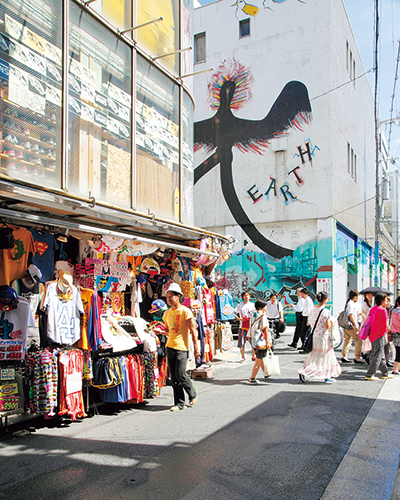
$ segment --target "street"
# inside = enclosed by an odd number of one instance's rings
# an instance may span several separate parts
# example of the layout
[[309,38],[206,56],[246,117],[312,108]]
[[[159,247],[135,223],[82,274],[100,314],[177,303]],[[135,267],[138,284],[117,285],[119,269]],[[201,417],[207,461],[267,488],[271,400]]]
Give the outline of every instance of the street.
[[[297,373],[305,356],[286,348],[294,331],[290,327],[279,340],[275,353],[279,355],[282,375],[264,380],[259,372],[260,385],[251,386],[247,383],[252,367],[250,352],[246,352],[247,361],[241,365],[237,347],[219,356],[224,361],[215,365],[213,379],[193,381],[199,392],[198,404],[173,414],[169,410],[173,403],[171,386],[163,388],[159,397],[139,406],[110,405],[99,408],[100,415],[72,423],[66,420],[58,427],[42,420],[34,432],[25,430],[3,434],[0,443],[1,468],[0,477],[0,496],[3,500],[34,499],[167,499],[307,499],[334,498],[355,498],[350,487],[359,472],[364,479],[354,486],[361,499],[378,498],[367,486],[369,472],[376,463],[362,451],[358,469],[350,465],[343,470],[339,467],[349,448],[374,404],[380,425],[389,425],[388,446],[381,439],[368,448],[386,472],[373,478],[374,483],[378,483],[381,499],[398,498],[392,495],[399,457],[400,421],[396,418],[400,408],[398,397],[389,400],[391,392],[399,393],[400,379],[375,382],[364,381],[366,365],[344,364],[342,375],[336,384],[328,385],[318,382],[304,384],[299,381]],[[385,397],[376,402],[381,390]],[[366,436],[376,436],[369,429]],[[349,354],[353,360],[353,347]],[[332,479],[336,471],[338,480]]]

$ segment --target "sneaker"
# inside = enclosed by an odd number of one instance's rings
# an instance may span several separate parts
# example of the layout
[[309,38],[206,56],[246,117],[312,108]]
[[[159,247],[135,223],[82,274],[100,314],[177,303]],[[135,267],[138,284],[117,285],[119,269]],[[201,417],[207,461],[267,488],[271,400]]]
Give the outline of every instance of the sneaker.
[[240,363],[244,363],[245,362],[245,358],[242,358],[240,361]]
[[392,371],[391,373],[394,375],[400,375],[400,372],[398,371]]
[[380,379],[374,375],[373,375],[369,377],[367,376],[366,375],[365,380],[373,381],[377,381]]
[[32,160],[32,164],[33,163],[40,166],[42,165],[42,162],[40,158],[35,158]]
[[26,166],[24,165],[19,168],[18,169],[18,174],[23,176],[27,176],[28,174],[28,170]]
[[23,159],[23,153],[20,151],[16,153],[15,156],[16,159],[21,159],[19,160]]
[[57,168],[56,164],[52,164],[47,167],[53,171],[55,171]]
[[54,155],[53,151],[49,149],[47,152],[47,156],[51,158],[55,157],[54,156]]
[[250,378],[248,382],[251,385],[258,385],[259,383],[260,382],[256,379],[254,379]]
[[394,377],[394,375],[390,373],[384,376],[382,376],[382,379],[393,379]]
[[196,387],[194,387],[195,394],[196,394],[194,398],[189,401],[189,405],[192,406],[194,406],[196,404],[197,400],[197,392],[198,392]]
[[297,346],[292,343],[287,345],[289,346],[288,347],[295,349],[297,349]]
[[336,379],[331,379],[327,378],[329,379],[325,379],[325,383],[328,384],[336,383]]
[[174,406],[170,408],[171,413],[172,412],[175,412],[180,410],[184,410],[185,408],[185,406],[181,407],[177,405],[174,405]]
[[9,174],[10,175],[14,175],[16,171],[16,166],[14,162],[11,163],[7,165],[7,170]]
[[15,157],[15,151],[13,150],[9,150],[7,151],[3,151],[3,154],[8,156],[11,157]]
[[4,138],[4,141],[15,144],[19,143],[18,142],[18,141],[16,137],[17,136],[11,135],[10,134],[8,135]]

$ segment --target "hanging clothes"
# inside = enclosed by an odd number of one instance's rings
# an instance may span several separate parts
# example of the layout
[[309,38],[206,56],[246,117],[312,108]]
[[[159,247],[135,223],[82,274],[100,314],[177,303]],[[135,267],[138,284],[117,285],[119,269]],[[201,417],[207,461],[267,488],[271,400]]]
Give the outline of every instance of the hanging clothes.
[[77,418],[82,418],[87,416],[85,412],[82,391],[83,369],[83,352],[77,349],[63,351],[59,351],[59,376],[60,380],[59,403],[59,409],[58,413],[60,416],[68,414],[74,422]]
[[57,405],[58,369],[58,359],[56,351],[39,351],[35,352],[28,352],[25,364],[25,409],[33,414],[37,414],[41,412],[54,416]]

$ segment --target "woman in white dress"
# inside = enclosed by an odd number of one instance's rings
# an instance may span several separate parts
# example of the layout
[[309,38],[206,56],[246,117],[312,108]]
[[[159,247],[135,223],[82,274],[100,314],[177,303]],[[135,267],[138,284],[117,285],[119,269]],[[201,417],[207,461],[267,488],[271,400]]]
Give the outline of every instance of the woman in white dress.
[[332,322],[330,318],[330,312],[325,307],[328,300],[328,295],[324,292],[319,292],[317,295],[318,304],[310,313],[308,317],[308,323],[311,327],[311,331],[315,327],[313,335],[313,348],[304,361],[302,368],[299,371],[299,377],[301,381],[305,383],[309,379],[314,379],[323,380],[328,384],[336,382],[335,378],[341,374],[341,368],[337,360],[330,337],[330,327]]

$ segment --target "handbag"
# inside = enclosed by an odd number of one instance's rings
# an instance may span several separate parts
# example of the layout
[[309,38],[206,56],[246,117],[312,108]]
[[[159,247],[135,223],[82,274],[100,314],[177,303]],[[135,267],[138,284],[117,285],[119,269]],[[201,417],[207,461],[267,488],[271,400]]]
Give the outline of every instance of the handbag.
[[330,331],[330,339],[333,345],[337,344],[341,339],[341,337],[338,326],[338,322],[337,322],[336,318],[331,318],[332,324],[331,322]]
[[362,326],[358,334],[358,337],[363,340],[365,340],[369,337],[371,329],[372,320],[370,316],[368,316],[368,317]]
[[[258,328],[254,328],[254,335],[252,331],[252,340],[253,338],[252,344],[253,348],[261,350],[266,350],[267,348],[267,341],[264,336],[262,331]],[[262,315],[254,321],[251,326],[251,330],[252,330],[255,324],[260,321],[263,316]]]
[[280,375],[281,373],[279,364],[279,360],[278,356],[273,354],[272,350],[268,350],[267,354],[263,360],[264,375],[267,376]]
[[277,324],[277,329],[278,333],[284,333],[286,329],[286,323],[284,320],[282,323],[280,320]]
[[354,325],[353,324],[344,310],[338,315],[337,319],[339,326],[345,329],[353,329],[354,327]]
[[321,308],[316,321],[313,327],[311,332],[306,339],[303,350],[308,353],[309,353],[312,351],[313,347],[313,336],[315,329],[317,325],[322,312],[325,308]]

